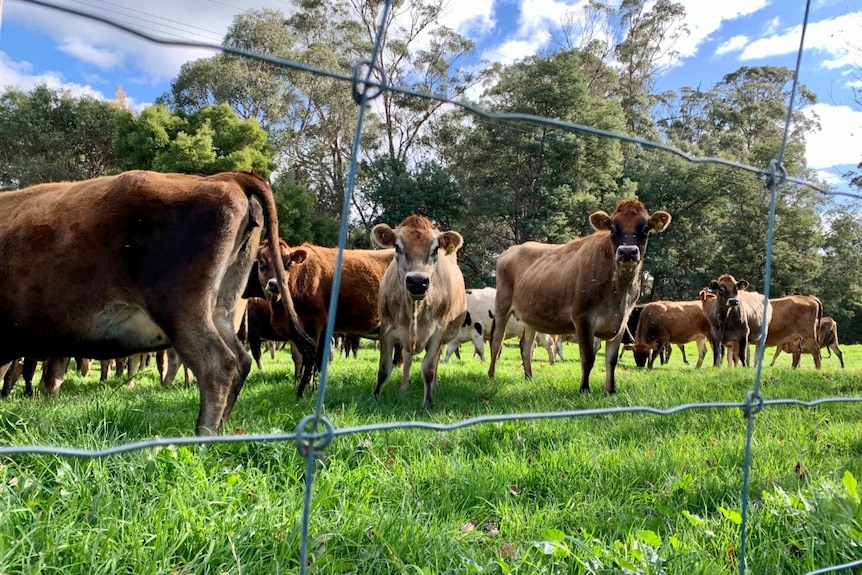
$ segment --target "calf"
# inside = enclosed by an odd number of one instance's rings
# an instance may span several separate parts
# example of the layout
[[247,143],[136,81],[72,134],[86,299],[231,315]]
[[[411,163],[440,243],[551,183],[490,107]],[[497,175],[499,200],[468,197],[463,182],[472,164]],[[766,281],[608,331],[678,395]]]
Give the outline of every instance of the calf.
[[[264,180],[250,173],[231,172],[207,176],[136,171],[84,181],[48,184],[0,194],[0,252],[0,364],[23,356],[114,358],[174,346],[182,361],[191,367],[200,385],[200,406],[195,432],[201,436],[216,433],[230,414],[252,363],[234,332],[232,318],[257,251],[262,224],[271,238],[277,238],[277,217],[271,188]],[[306,349],[312,345],[297,323],[292,301],[284,301],[290,330]],[[284,281],[279,258],[278,282]]]
[[818,329],[822,314],[822,305],[819,299],[813,296],[794,295],[785,297],[770,299],[770,304],[773,310],[772,318],[769,324],[765,347],[777,347],[772,364],[785,343],[789,343],[788,347],[793,356],[793,368],[799,367],[801,353],[810,353],[813,357],[816,369],[821,368],[820,345],[818,341]]
[[[701,300],[675,302],[667,301],[649,302],[642,310],[632,347],[636,360],[648,357],[648,368],[652,368],[655,360],[665,349],[669,351],[671,344],[683,345],[691,341],[697,341],[698,357],[696,368],[700,368],[706,355],[706,340],[710,338],[710,323],[703,311]],[[644,367],[639,362],[638,367]]]
[[764,295],[757,292],[744,291],[750,284],[745,280],[736,280],[731,274],[725,274],[710,282],[709,289],[716,297],[710,306],[707,316],[709,321],[714,355],[714,367],[720,367],[724,345],[735,344],[738,348],[739,361],[744,367],[749,364],[748,343],[757,343],[765,322],[767,326],[767,334],[773,311],[771,305],[767,302],[764,316]]
[[837,322],[829,316],[825,316],[821,320],[818,332],[818,339],[821,349],[825,347],[829,353],[834,352],[838,357],[840,362],[841,368],[844,368],[843,354],[839,347]]
[[[605,393],[615,393],[615,371],[620,343],[624,333],[627,320],[639,296],[641,268],[649,234],[662,231],[670,224],[671,216],[667,212],[657,211],[651,216],[637,199],[620,201],[612,215],[599,211],[590,215],[590,222],[596,231],[589,236],[574,239],[563,245],[529,242],[508,248],[499,258],[496,266],[497,294],[489,376],[494,378],[496,363],[501,349],[506,322],[512,312],[526,324],[525,337],[529,342],[537,331],[548,333],[577,333],[581,364],[581,392],[589,392],[589,376],[595,360],[594,337],[607,340],[605,355],[606,370]],[[522,351],[525,377],[532,378],[530,357]]]
[[[287,288],[303,329],[316,342],[310,354],[302,354],[302,372],[296,394],[301,398],[305,388],[322,364],[325,332],[338,252],[338,248],[329,248],[305,244],[292,249],[283,240],[279,244],[281,259],[287,271]],[[380,325],[377,302],[381,280],[396,252],[391,250],[343,250],[341,272],[334,331],[346,334],[366,335],[376,331]],[[265,239],[258,252],[258,270],[260,285],[264,287],[272,309],[272,326],[283,339],[291,339],[285,314],[278,302],[280,294],[274,278],[268,243]]]
[[437,385],[437,367],[443,342],[454,338],[463,324],[467,309],[463,276],[458,266],[456,253],[463,243],[463,237],[456,231],[441,232],[425,217],[413,215],[408,217],[394,229],[385,224],[377,224],[372,231],[372,239],[378,246],[395,249],[395,257],[387,269],[381,282],[378,300],[380,323],[380,359],[374,396],[379,399],[381,390],[392,369],[392,352],[396,339],[402,346],[402,392],[407,390],[412,356],[426,350],[421,369],[424,385],[424,404],[433,407],[432,389]]

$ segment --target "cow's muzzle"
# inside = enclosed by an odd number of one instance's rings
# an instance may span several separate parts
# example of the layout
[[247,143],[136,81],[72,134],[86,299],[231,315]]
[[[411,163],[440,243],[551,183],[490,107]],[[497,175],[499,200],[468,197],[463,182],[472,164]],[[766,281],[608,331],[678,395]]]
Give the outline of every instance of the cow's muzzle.
[[430,283],[430,278],[427,274],[413,273],[407,275],[405,279],[405,285],[410,297],[414,300],[421,300],[426,297]]
[[620,263],[637,263],[641,260],[640,250],[637,246],[621,245],[616,249],[616,261]]
[[727,298],[726,303],[728,307],[737,307],[739,304],[739,299],[735,297],[730,297],[732,298]]
[[265,287],[265,291],[271,294],[279,294],[279,288],[278,283],[276,279],[273,278],[268,280]]

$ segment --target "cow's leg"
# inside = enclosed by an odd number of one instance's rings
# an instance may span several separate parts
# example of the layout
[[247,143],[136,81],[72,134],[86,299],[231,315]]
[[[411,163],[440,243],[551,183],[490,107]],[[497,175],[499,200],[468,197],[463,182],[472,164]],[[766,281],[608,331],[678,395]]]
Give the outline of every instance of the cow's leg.
[[678,344],[678,347],[681,353],[683,359],[683,363],[686,365],[690,365],[688,359],[687,361],[687,357],[685,347],[683,344]]
[[[615,393],[615,369],[618,362],[618,351],[621,346],[622,338],[624,334],[620,334],[606,343],[605,360],[606,373],[604,390],[606,394],[611,394]],[[581,347],[587,346],[592,355],[591,368],[595,358],[595,352],[593,347],[589,345],[592,339],[592,335],[588,340],[584,340],[580,343]],[[585,374],[582,370],[582,376],[586,377],[588,386],[589,370]]]
[[380,353],[376,387],[374,389],[373,395],[376,400],[379,400],[382,387],[392,371],[393,359],[394,333],[390,330],[385,330],[382,325],[379,342]]
[[297,345],[293,341],[289,341],[288,343],[292,360],[294,365],[294,381],[298,382],[303,372],[303,356]]
[[230,385],[224,409],[220,421],[226,421],[230,416],[246,379],[251,370],[252,358],[246,350],[245,345],[237,334],[234,312],[236,307],[236,299],[231,302],[228,298],[229,305],[225,307],[217,307],[214,314],[214,323],[224,343],[230,350],[235,358],[234,371],[226,370],[226,373],[231,374]]
[[16,360],[0,365],[0,378],[4,379],[4,384],[0,392],[0,396],[7,397],[10,390],[6,388],[5,381],[5,377]]
[[438,376],[437,372],[439,356],[439,351],[442,345],[442,328],[434,333],[427,344],[425,349],[426,353],[421,366],[422,377],[424,385],[424,405],[428,408],[434,408],[433,393],[433,389],[438,385]]
[[781,353],[782,351],[783,345],[777,345],[772,360],[770,364],[770,368],[774,366],[777,359]]
[[533,351],[537,333],[534,329],[526,325],[521,340],[521,354],[525,377],[527,379],[532,379],[533,376],[531,363],[532,359]]
[[2,391],[0,391],[0,396],[5,397],[9,395],[14,384],[21,375],[23,370],[23,358],[19,358],[3,366],[6,368],[3,374],[3,384]]
[[[585,324],[577,325],[577,335],[582,376],[579,389],[581,393],[588,393],[591,391],[589,383],[589,376],[594,365],[596,355],[594,350],[592,329]],[[613,356],[615,367],[619,349],[619,342],[614,346],[612,346],[610,340],[606,346],[606,364],[610,364],[610,357]]]
[[714,332],[712,332],[711,336],[713,349],[714,363],[713,362],[714,367],[719,368],[721,367],[725,351],[723,342],[721,337]]
[[548,354],[549,360],[549,365],[555,365],[556,361],[556,350],[554,337],[551,334],[537,334],[543,346]]
[[[261,355],[262,339],[256,329],[253,331],[248,331],[247,338],[249,348],[254,361],[260,371],[263,371]],[[274,352],[272,358],[274,361]]]
[[25,383],[25,397],[33,397],[34,393],[32,384],[37,367],[38,361],[32,358],[25,357],[22,366],[22,373]]
[[830,344],[829,348],[838,356],[842,370],[844,367],[843,353],[840,349],[837,343],[838,342]]
[[405,394],[409,388],[410,371],[412,364],[413,355],[406,348],[402,348],[401,357],[402,355],[402,377],[400,387],[400,391]]
[[69,356],[60,358],[49,358],[43,362],[42,376],[41,381],[46,393],[51,397],[55,399],[59,397],[59,390],[64,378],[70,360]]
[[455,352],[458,348],[459,344],[457,340],[447,343],[447,349],[445,355],[443,359],[443,363],[447,363],[451,357]]
[[101,359],[100,362],[100,382],[104,382],[107,380],[111,366],[113,360],[109,359]]
[[696,340],[696,344],[698,352],[698,359],[696,365],[696,370],[701,368],[707,352],[705,339],[699,338]]
[[[510,312],[509,307],[505,308],[505,312],[501,313],[501,308],[498,304],[495,309],[495,316],[492,321],[491,340],[491,350],[490,363],[488,375],[491,379],[495,377],[496,364],[500,355],[502,346],[505,336],[506,326],[510,316]],[[501,303],[498,296],[497,304]]]
[[661,360],[663,349],[664,343],[658,340],[655,345],[655,349],[648,351],[649,355],[647,363],[647,369],[653,369],[656,358],[659,358],[660,364],[664,364]]
[[[175,349],[171,347],[160,352],[163,356],[165,364],[163,370],[160,370],[161,378],[161,385],[165,387],[171,386],[175,380],[181,366],[182,362]],[[186,370],[186,382],[188,383],[189,379],[188,374],[188,370]]]
[[738,355],[740,363],[744,367],[748,367],[750,358],[749,356],[750,354],[749,349],[748,340],[747,336],[743,336],[737,343],[738,347]]
[[813,350],[812,355],[814,360],[815,368],[820,370],[822,367],[820,348],[815,338],[813,341],[809,342],[810,347],[808,348]]
[[89,374],[91,363],[91,359],[87,358],[76,357],[75,359],[77,368],[80,373],[82,377],[86,378]]
[[484,341],[484,336],[477,331],[474,328],[471,332],[471,340],[474,346],[474,354],[478,354],[480,359],[480,363],[484,363],[485,357],[484,351],[485,347]]

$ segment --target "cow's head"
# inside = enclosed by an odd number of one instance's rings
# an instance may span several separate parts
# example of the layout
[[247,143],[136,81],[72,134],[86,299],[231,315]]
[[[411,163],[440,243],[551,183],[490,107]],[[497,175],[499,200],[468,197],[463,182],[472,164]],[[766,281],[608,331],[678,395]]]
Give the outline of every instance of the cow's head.
[[648,214],[643,203],[636,200],[622,200],[618,204],[613,214],[609,215],[603,211],[598,211],[590,215],[590,224],[598,231],[606,231],[610,232],[616,262],[625,265],[636,265],[641,262],[645,251],[648,237],[651,232],[659,232],[664,231],[671,221],[671,215],[663,210],[656,211],[652,215]]
[[[267,299],[277,299],[279,295],[279,290],[278,283],[275,278],[275,267],[271,260],[271,251],[269,248],[269,240],[263,240],[258,250],[255,266],[257,270],[257,279]],[[289,275],[292,266],[300,264],[306,260],[308,256],[308,250],[302,247],[295,248],[291,249],[285,241],[279,239],[279,250],[284,268],[288,275]]]
[[744,290],[749,286],[749,282],[745,280],[736,280],[731,274],[725,274],[710,282],[708,291],[716,295],[716,303],[720,309],[729,308],[735,308],[739,305],[738,290]]
[[410,215],[394,229],[386,224],[378,224],[372,229],[371,238],[380,247],[395,249],[395,257],[391,265],[395,266],[410,298],[415,301],[421,301],[427,296],[439,257],[452,256],[463,244],[463,237],[456,231],[441,232],[425,217],[417,215]]

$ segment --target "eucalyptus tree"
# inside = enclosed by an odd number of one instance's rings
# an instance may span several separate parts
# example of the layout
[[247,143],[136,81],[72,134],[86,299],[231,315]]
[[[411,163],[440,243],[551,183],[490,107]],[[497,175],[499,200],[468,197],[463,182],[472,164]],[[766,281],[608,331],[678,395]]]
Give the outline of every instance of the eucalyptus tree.
[[862,341],[862,284],[862,215],[862,206],[857,202],[853,204],[836,204],[826,212],[827,229],[824,234],[822,264],[815,293],[819,295],[824,304],[824,315],[832,316],[838,323],[841,342],[856,343]]
[[[683,88],[657,121],[669,143],[687,152],[701,156],[713,156],[765,169],[778,154],[785,127],[792,75],[790,69],[774,67],[743,67],[725,77],[710,90]],[[698,174],[697,178],[687,176],[688,187],[652,179],[645,172],[657,173],[668,160],[657,157],[650,165],[627,171],[627,175],[640,182],[639,193],[644,197],[658,196],[670,186],[677,190],[679,204],[697,206],[699,236],[692,236],[692,247],[700,245],[698,255],[705,264],[704,272],[714,277],[724,272],[745,278],[760,288],[765,270],[769,196],[765,179],[750,172],[727,166],[697,167],[688,171]],[[776,221],[772,249],[772,295],[811,292],[821,267],[820,247],[822,231],[819,214],[826,204],[823,196],[804,186],[782,185],[776,200]],[[805,178],[812,176],[805,163],[805,133],[818,127],[815,121],[800,110],[815,101],[814,94],[800,85],[783,163],[789,174]],[[682,273],[673,278],[673,265],[667,265],[668,278],[694,292],[703,276],[696,272],[691,282],[681,281]],[[673,241],[671,233],[664,241]]]
[[0,96],[0,190],[14,189],[42,182],[85,179],[119,171],[118,161],[114,146],[119,118],[127,113],[117,105],[88,96],[76,96],[67,91],[49,88],[42,84],[27,92],[14,88],[6,89]]
[[[527,122],[487,120],[453,111],[449,120],[438,132],[438,141],[446,167],[457,177],[466,212],[461,230],[465,237],[464,252],[478,262],[476,273],[490,274],[497,254],[509,245],[530,240],[561,242],[589,231],[588,215],[596,209],[612,209],[618,198],[632,195],[632,189],[620,181],[620,141],[592,135],[571,132],[560,127]],[[581,70],[581,53],[570,50],[526,58],[508,66],[498,66],[489,72],[493,75],[492,87],[482,96],[479,104],[490,111],[529,114],[612,130],[621,130],[624,117],[617,102],[590,95]]]

